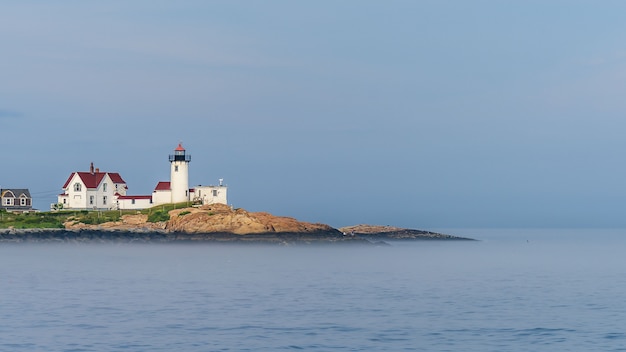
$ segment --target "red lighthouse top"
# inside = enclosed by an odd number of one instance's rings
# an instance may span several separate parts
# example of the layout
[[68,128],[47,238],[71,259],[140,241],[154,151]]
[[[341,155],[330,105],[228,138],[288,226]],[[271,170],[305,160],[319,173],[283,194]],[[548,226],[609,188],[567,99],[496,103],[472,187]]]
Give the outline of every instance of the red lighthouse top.
[[171,162],[176,161],[180,161],[189,162],[191,158],[191,156],[190,155],[186,155],[186,150],[182,147],[182,143],[179,143],[177,148],[174,151],[174,155],[170,155],[169,157],[169,161]]

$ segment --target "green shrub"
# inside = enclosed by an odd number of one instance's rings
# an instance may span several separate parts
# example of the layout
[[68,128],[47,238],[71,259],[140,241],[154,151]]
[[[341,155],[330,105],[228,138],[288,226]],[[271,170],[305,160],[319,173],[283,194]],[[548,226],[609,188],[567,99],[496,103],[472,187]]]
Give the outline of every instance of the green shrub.
[[181,217],[183,216],[192,213],[189,211],[183,211],[179,213],[178,216]]
[[95,224],[96,222],[94,218],[88,217],[86,217],[79,220],[79,222],[80,222],[87,225]]
[[160,211],[156,211],[150,214],[149,215],[147,221],[150,222],[154,223],[155,222],[167,221],[171,218],[167,212]]

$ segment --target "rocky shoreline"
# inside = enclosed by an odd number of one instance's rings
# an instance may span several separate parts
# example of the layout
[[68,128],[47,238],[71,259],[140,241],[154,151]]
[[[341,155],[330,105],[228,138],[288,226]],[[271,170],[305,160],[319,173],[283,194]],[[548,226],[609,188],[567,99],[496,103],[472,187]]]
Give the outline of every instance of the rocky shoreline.
[[318,244],[344,244],[383,245],[390,240],[472,240],[464,238],[415,230],[407,230],[402,233],[371,233],[366,235],[344,234],[339,231],[297,232],[273,232],[242,235],[225,232],[203,233],[175,232],[163,230],[145,229],[126,230],[108,229],[0,229],[0,243],[141,243],[202,243],[245,244],[301,245]]
[[387,226],[365,225],[356,225],[354,226],[343,227],[339,229],[343,234],[373,240],[449,240],[474,241],[474,239],[449,235],[428,231],[402,228]]
[[298,244],[331,244],[341,243],[364,244],[382,244],[391,240],[472,240],[464,238],[424,231],[385,226],[359,225],[337,229],[325,224],[303,222],[293,218],[277,216],[264,212],[249,212],[243,209],[233,209],[221,203],[197,208],[174,209],[168,212],[169,221],[149,222],[147,214],[123,215],[120,220],[95,225],[82,223],[80,218],[70,217],[64,224],[65,228],[49,229],[0,229],[0,243],[167,243],[246,243],[287,245]]
[[347,237],[337,231],[300,233],[287,232],[277,233],[261,233],[242,235],[224,232],[206,233],[173,232],[169,231],[157,231],[150,229],[124,230],[106,229],[0,229],[0,243],[206,243],[259,244],[291,245],[300,244],[348,243],[357,244],[372,244],[373,242],[367,239],[354,237]]

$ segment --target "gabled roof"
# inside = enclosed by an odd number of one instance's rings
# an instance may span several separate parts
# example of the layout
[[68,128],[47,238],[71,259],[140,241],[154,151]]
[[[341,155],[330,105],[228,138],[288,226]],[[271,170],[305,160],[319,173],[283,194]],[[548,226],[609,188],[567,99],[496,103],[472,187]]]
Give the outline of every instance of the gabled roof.
[[[32,198],[28,189],[0,189],[0,196],[5,197],[5,193],[8,192],[12,193],[12,197],[18,198],[19,197],[23,195],[24,196],[28,198]],[[8,193],[7,196],[11,196]]]
[[154,190],[155,191],[164,191],[171,190],[171,183],[168,181],[159,181]]
[[124,181],[119,173],[96,172],[92,173],[88,172],[73,172],[69,177],[62,188],[64,189],[67,188],[73,177],[77,174],[87,188],[97,188],[100,183],[104,177],[108,174],[114,184],[125,184],[126,182]]
[[126,182],[124,181],[119,173],[108,173],[113,183],[118,184],[126,184]]

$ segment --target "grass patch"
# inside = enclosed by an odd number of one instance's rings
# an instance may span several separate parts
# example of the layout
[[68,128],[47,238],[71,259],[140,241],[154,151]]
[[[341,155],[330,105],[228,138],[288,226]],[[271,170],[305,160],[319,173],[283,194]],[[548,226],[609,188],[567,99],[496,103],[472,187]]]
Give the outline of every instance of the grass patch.
[[[38,228],[64,228],[64,223],[70,220],[91,225],[96,225],[108,222],[113,222],[120,221],[123,215],[132,215],[141,214],[148,215],[148,222],[157,222],[168,221],[170,218],[168,211],[176,209],[180,209],[191,206],[191,202],[181,202],[183,203],[165,204],[142,210],[108,210],[104,211],[92,210],[71,210],[67,209],[50,212],[10,213],[3,209],[0,209],[0,229],[13,228],[19,229]],[[183,216],[191,212],[184,211],[179,215]]]
[[159,205],[151,208],[141,210],[141,213],[144,214],[149,215],[157,211],[165,212],[166,213],[172,210],[176,209],[180,209],[190,207],[192,203],[190,202],[183,202],[181,203],[172,203]]
[[62,228],[65,220],[68,216],[58,216],[47,213],[35,213],[15,214],[4,211],[0,211],[0,228],[7,228],[11,227],[20,229],[39,228]]
[[157,222],[167,221],[171,218],[167,212],[160,211],[156,211],[148,215],[148,217],[147,221],[152,223]]

